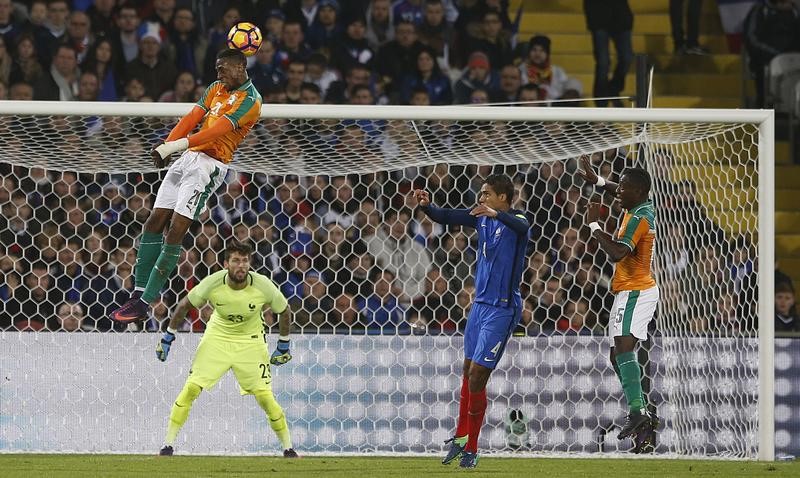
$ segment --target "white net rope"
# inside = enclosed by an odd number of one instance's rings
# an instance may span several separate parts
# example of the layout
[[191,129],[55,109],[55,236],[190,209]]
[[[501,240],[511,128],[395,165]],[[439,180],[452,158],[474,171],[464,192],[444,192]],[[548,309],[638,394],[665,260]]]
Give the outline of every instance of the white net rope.
[[[238,152],[228,179],[185,241],[185,252],[152,317],[137,331],[119,329],[108,320],[108,313],[127,299],[132,286],[136,243],[163,173],[150,171],[146,151],[170,130],[174,117],[0,116],[0,145],[5,153],[0,191],[3,286],[0,290],[0,368],[4,373],[0,451],[152,452],[160,447],[169,409],[186,376],[208,309],[191,314],[165,366],[153,357],[158,334],[176,301],[203,277],[221,267],[221,252],[228,237],[252,241],[256,249],[254,268],[272,277],[291,301],[295,333],[292,363],[273,370],[275,395],[285,409],[297,449],[314,452],[438,452],[454,430],[462,361],[462,333],[471,300],[475,239],[471,231],[441,228],[407,207],[411,187],[426,188],[438,206],[470,207],[484,177],[493,171],[511,174],[520,192],[513,205],[526,211],[533,225],[529,261],[523,279],[524,318],[489,384],[489,408],[479,447],[486,451],[597,452],[628,451],[630,442],[617,442],[614,428],[624,413],[621,388],[607,358],[609,341],[605,334],[612,297],[608,289],[613,267],[589,239],[580,208],[596,193],[575,177],[576,157],[588,153],[603,176],[615,180],[624,167],[644,164],[654,177],[658,240],[655,267],[663,295],[646,370],[650,400],[665,424],[658,437],[657,453],[753,457],[756,449],[757,362],[755,267],[737,266],[755,261],[758,131],[753,124],[663,123],[646,127],[638,123],[407,120],[263,119]],[[184,453],[261,453],[279,446],[256,403],[241,397],[231,376],[200,397],[176,445]],[[611,231],[621,213],[607,196]]]

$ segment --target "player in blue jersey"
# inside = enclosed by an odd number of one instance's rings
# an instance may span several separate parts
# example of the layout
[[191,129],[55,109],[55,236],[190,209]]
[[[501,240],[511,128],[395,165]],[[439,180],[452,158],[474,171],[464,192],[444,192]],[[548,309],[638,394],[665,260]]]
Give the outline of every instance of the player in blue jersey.
[[460,467],[475,468],[478,459],[477,443],[486,408],[486,386],[490,375],[501,359],[507,342],[521,318],[522,304],[520,285],[529,237],[529,222],[521,211],[511,209],[515,191],[511,179],[503,175],[491,175],[483,182],[478,199],[478,206],[471,209],[445,209],[431,206],[428,192],[415,189],[414,196],[421,209],[434,221],[442,224],[467,226],[477,229],[479,251],[475,276],[475,296],[464,335],[465,354],[457,429],[454,437],[447,441],[452,446],[441,463],[448,464],[460,456]]

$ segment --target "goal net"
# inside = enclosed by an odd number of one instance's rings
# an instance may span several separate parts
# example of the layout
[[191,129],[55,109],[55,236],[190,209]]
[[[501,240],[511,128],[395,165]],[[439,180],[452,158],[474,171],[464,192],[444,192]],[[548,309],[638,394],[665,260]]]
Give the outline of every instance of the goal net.
[[[649,339],[640,349],[648,401],[661,418],[656,454],[771,459],[774,455],[772,281],[772,116],[766,112],[698,110],[617,110],[505,107],[376,107],[265,105],[261,120],[238,150],[225,186],[212,197],[209,210],[191,229],[181,261],[148,322],[125,330],[109,322],[108,313],[127,299],[132,286],[136,244],[164,171],[153,171],[146,152],[169,131],[190,105],[2,102],[0,106],[2,285],[0,289],[0,452],[153,452],[160,448],[170,408],[186,377],[209,310],[191,313],[165,364],[155,360],[158,332],[185,291],[221,266],[221,253],[228,238],[253,241],[255,270],[269,275],[291,300],[294,360],[273,370],[273,390],[285,410],[297,450],[324,453],[439,453],[456,426],[465,320],[472,300],[476,237],[470,229],[440,227],[410,207],[410,190],[424,187],[439,207],[471,207],[483,178],[494,171],[509,174],[519,190],[513,206],[526,212],[532,225],[529,260],[523,278],[524,317],[488,385],[489,407],[478,447],[488,453],[628,453],[631,443],[615,439],[625,411],[621,387],[608,361],[611,264],[588,235],[582,207],[599,193],[576,177],[577,158],[586,154],[603,177],[616,180],[626,166],[644,166],[654,178],[652,194],[657,209],[655,271],[662,297]],[[232,375],[199,398],[175,445],[181,453],[265,454],[279,447],[263,414],[250,397],[240,397]],[[606,195],[607,231],[613,231],[621,214],[619,207]],[[266,316],[272,348],[277,334],[273,317]]]

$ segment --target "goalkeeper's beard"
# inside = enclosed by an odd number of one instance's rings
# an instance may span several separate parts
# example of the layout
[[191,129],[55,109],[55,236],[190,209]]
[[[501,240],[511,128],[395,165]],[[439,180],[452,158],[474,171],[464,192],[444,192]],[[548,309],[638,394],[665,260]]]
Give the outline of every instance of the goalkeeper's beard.
[[247,271],[239,271],[230,275],[231,282],[232,282],[237,285],[240,285],[244,283],[247,277]]

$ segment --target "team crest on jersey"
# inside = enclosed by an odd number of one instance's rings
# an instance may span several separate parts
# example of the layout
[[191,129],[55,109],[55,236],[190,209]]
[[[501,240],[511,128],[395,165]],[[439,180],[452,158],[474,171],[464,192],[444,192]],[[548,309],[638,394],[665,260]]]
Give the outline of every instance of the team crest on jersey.
[[495,231],[495,234],[496,238],[500,236],[502,232],[502,230],[503,229],[499,228]]
[[236,94],[233,94],[228,98],[227,103],[229,105],[233,105],[237,99],[237,98]]
[[255,310],[256,309],[256,305],[252,304],[248,304],[249,306],[249,308],[251,312]]

